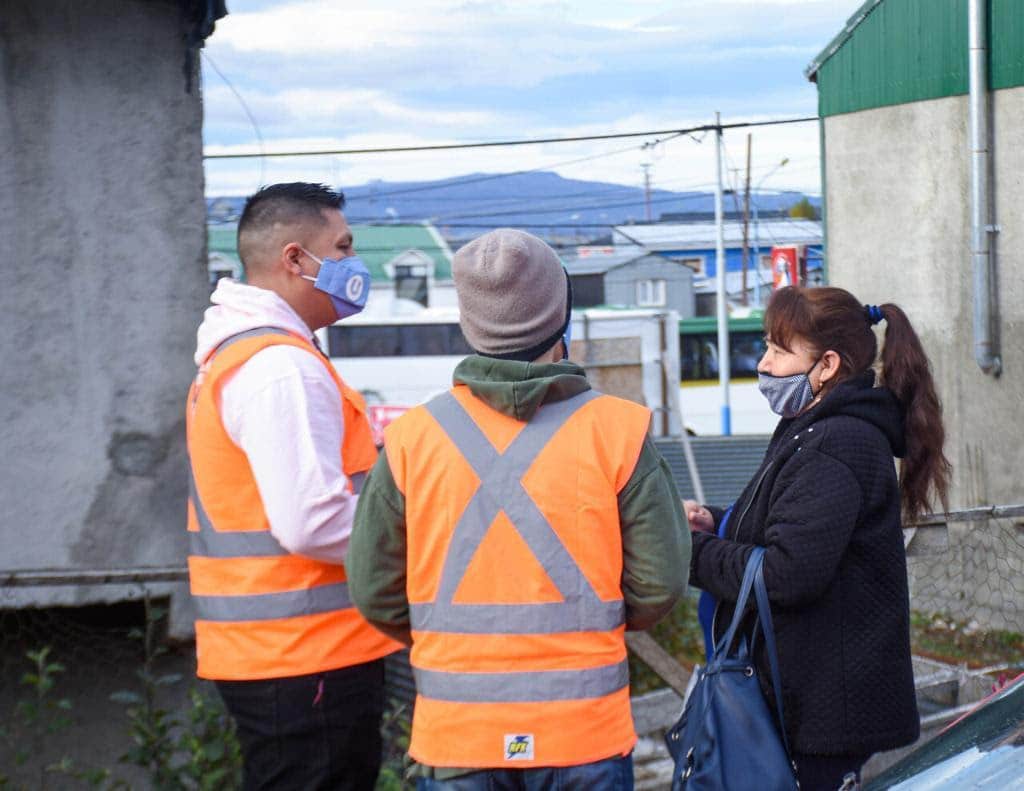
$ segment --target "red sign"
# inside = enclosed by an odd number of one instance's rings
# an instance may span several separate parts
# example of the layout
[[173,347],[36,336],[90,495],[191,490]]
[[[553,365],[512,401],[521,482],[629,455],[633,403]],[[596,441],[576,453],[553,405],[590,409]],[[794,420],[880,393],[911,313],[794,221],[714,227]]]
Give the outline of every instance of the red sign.
[[580,258],[586,258],[591,256],[612,255],[616,252],[616,248],[613,246],[579,246],[577,249],[577,256]]
[[800,247],[795,246],[781,246],[771,248],[771,260],[773,280],[773,289],[777,289],[792,285],[801,285],[803,281],[802,274],[802,259]]
[[383,446],[384,441],[384,437],[383,433],[386,426],[408,411],[409,407],[404,406],[375,404],[367,406],[368,416],[372,430],[375,444],[379,447]]

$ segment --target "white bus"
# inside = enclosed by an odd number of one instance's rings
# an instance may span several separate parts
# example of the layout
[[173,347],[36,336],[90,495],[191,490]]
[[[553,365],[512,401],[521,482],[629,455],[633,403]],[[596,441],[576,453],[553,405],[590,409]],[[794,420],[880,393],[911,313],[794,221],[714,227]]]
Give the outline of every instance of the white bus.
[[[400,314],[363,313],[318,332],[319,340],[344,380],[365,396],[376,432],[407,408],[415,406],[450,388],[455,366],[472,351],[460,331],[457,308],[423,308],[406,306]],[[679,435],[680,425],[671,390],[680,379],[677,337],[678,314],[647,310],[585,309],[572,313],[573,360],[585,366],[596,380],[613,368],[620,378],[630,379],[623,395],[642,401],[654,411],[654,435]]]
[[[717,325],[713,316],[677,320],[676,314],[647,309],[591,309],[573,311],[573,360],[587,368],[592,377],[600,381],[604,367],[619,368],[620,372],[635,379],[626,395],[641,400],[655,412],[653,424],[655,436],[678,435],[681,424],[692,436],[721,434],[721,398],[718,380]],[[454,367],[472,351],[462,336],[455,307],[424,308],[413,303],[398,306],[399,313],[364,312],[318,332],[321,344],[346,382],[365,396],[377,431],[407,408],[417,405],[451,388]],[[745,318],[730,318],[731,406],[733,434],[764,434],[773,431],[777,419],[757,389],[756,366],[764,347],[760,312]],[[678,382],[678,407],[667,390],[666,382]],[[630,363],[638,367],[636,374],[627,373]],[[588,353],[587,339],[594,341]]]
[[[719,363],[716,317],[696,317],[682,320],[679,324],[681,386],[681,408],[686,426],[690,433],[703,436],[721,434],[722,423],[721,416],[722,397],[718,379]],[[755,310],[745,317],[729,317],[731,382],[729,390],[732,434],[770,434],[774,429],[779,419],[769,408],[758,388],[756,367],[764,351],[763,313]]]
[[368,313],[356,315],[318,332],[322,346],[347,384],[363,394],[369,405],[415,406],[451,388],[453,370],[461,360],[473,352],[463,337],[458,322],[458,310],[454,308],[422,308],[415,312],[387,315]]

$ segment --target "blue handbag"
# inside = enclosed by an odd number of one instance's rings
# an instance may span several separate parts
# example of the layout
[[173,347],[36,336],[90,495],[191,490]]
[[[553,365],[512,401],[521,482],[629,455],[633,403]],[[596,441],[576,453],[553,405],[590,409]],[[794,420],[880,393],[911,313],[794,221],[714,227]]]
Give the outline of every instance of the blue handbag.
[[[750,788],[759,791],[792,791],[798,787],[785,734],[781,688],[770,609],[763,576],[764,547],[754,547],[748,560],[731,624],[723,637],[715,646],[713,657],[699,673],[680,719],[667,733],[665,739],[675,764],[671,791],[743,791]],[[743,635],[737,635],[752,588],[755,596],[757,619],[753,634],[763,633],[777,707],[778,726],[768,707],[756,674],[752,651]]]

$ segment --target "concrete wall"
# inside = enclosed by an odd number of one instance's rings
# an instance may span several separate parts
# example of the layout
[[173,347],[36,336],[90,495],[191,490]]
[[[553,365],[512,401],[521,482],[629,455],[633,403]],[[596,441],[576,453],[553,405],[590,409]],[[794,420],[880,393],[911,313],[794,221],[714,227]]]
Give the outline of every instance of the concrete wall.
[[[0,461],[0,541],[3,569],[97,569],[184,564],[186,468],[183,427],[184,397],[191,378],[195,328],[207,299],[200,95],[185,93],[183,28],[179,3],[154,0],[5,0],[0,20],[0,230],[5,256],[0,312],[3,455]],[[140,594],[138,589],[0,589],[0,608],[41,601],[74,602]]]
[[[917,329],[931,360],[945,411],[947,455],[955,468],[951,507],[1024,502],[1024,280],[1024,87],[994,92],[993,117],[996,222],[1003,228],[996,241],[1003,375],[997,379],[982,373],[974,362],[972,326],[973,305],[970,251],[969,157],[966,97],[953,97],[830,117],[825,121],[826,201],[829,280],[871,303],[894,301],[905,309]],[[915,591],[930,598],[932,608],[1024,630],[1024,532],[1007,521],[952,526],[948,551],[930,563],[912,563]]]

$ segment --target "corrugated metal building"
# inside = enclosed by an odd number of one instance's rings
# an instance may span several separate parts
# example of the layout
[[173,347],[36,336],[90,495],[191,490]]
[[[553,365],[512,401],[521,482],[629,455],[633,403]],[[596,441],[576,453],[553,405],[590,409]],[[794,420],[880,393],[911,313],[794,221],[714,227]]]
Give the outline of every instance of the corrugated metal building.
[[684,264],[649,252],[641,247],[628,245],[603,248],[579,248],[578,258],[563,262],[572,282],[574,307],[581,308],[607,305],[656,308],[676,311],[683,319],[694,315],[693,270]]

